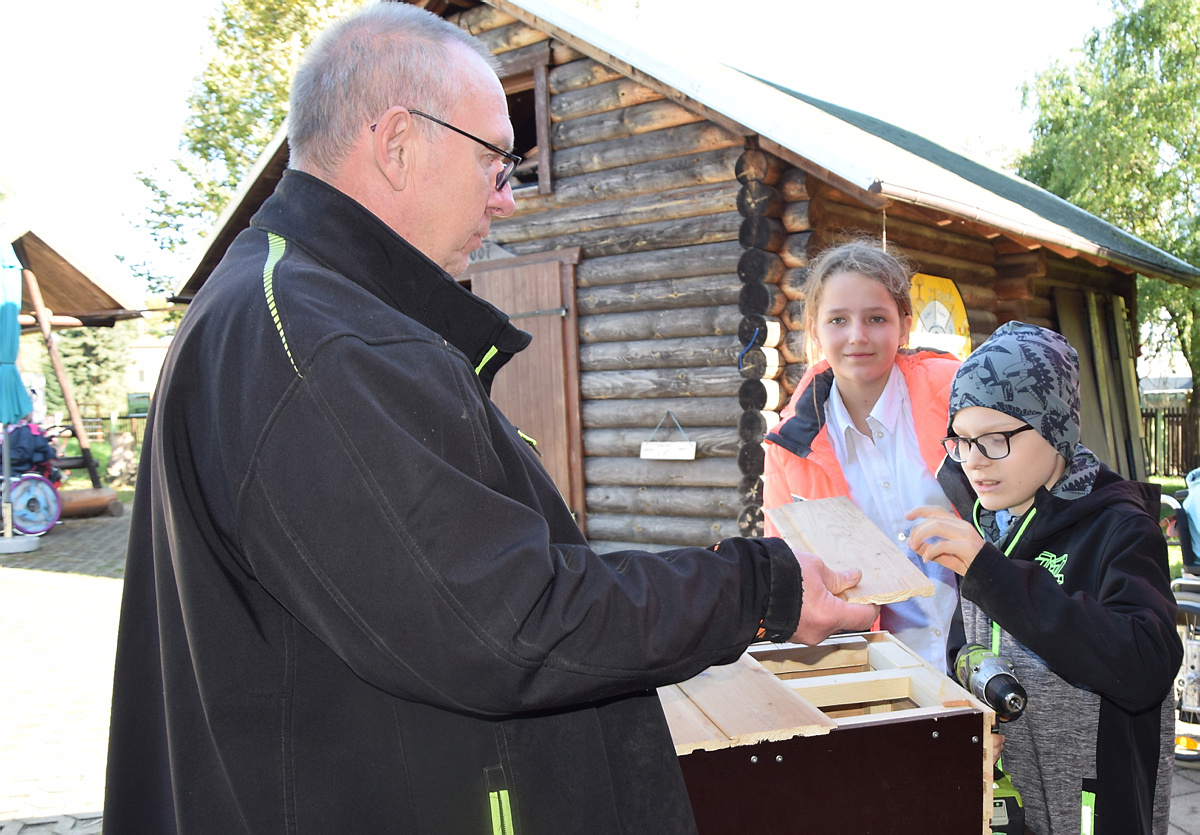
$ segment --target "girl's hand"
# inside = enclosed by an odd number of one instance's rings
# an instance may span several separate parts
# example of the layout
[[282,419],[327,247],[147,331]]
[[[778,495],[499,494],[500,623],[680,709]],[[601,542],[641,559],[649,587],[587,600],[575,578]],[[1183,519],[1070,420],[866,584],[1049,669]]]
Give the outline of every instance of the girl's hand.
[[936,562],[961,575],[965,574],[985,542],[970,523],[939,507],[925,506],[910,510],[906,515],[907,520],[921,519],[910,531],[909,545],[923,560]]

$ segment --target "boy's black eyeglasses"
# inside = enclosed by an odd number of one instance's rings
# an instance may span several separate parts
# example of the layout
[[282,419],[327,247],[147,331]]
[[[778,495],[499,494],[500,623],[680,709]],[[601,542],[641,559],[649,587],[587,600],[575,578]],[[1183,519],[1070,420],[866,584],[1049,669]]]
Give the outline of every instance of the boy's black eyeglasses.
[[[513,174],[516,166],[522,162],[522,157],[483,140],[464,130],[423,112],[409,109],[410,114],[420,116],[458,133],[478,143],[502,157],[504,164],[497,176],[495,186],[496,190],[502,190]],[[377,124],[370,127],[373,132],[376,128]]]
[[986,433],[975,438],[952,436],[946,437],[941,441],[950,459],[962,463],[969,453],[969,449],[973,445],[978,449],[984,457],[993,460],[1005,459],[1010,454],[1011,448],[1010,440],[1013,435],[1035,428],[1026,424],[1013,430]]

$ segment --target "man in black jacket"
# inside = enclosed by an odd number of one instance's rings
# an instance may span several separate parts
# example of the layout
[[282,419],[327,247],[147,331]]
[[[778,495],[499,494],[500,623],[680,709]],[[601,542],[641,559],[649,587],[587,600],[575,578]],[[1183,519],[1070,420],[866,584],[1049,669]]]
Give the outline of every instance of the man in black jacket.
[[756,636],[813,643],[839,629],[868,627],[875,607],[847,605],[833,595],[857,581],[776,540],[728,539],[714,548],[598,555],[592,551],[535,455],[487,396],[495,371],[530,339],[454,280],[496,217],[513,212],[511,136],[505,97],[486,49],[455,27],[413,6],[385,2],[365,8],[315,40],[296,76],[289,119],[290,169],[198,295],[178,332],[158,386],[139,471],[117,654],[105,814],[106,835],[183,833],[688,833],[695,825],[655,689],[736,658]]

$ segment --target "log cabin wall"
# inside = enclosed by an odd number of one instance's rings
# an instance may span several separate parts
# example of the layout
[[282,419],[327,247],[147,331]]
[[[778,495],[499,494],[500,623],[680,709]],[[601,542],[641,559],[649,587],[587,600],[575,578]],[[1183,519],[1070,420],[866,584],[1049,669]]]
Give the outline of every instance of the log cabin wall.
[[[572,246],[583,250],[576,272],[586,532],[597,551],[706,545],[738,533],[739,485],[738,324],[739,188],[734,170],[745,140],[595,61],[552,41],[548,85],[553,189],[547,194],[528,186],[515,191],[516,211],[511,218],[493,221],[489,238],[517,256]],[[460,14],[456,21],[483,39],[498,55],[543,41],[546,36],[484,5]],[[668,414],[669,410],[697,445],[696,460],[642,460],[639,447],[663,421],[656,440],[682,440]]]

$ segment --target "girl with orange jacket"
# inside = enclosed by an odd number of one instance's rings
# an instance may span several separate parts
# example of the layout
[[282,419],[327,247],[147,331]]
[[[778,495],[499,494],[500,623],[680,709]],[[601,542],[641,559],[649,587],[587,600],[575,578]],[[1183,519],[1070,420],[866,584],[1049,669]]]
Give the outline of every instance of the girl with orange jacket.
[[[945,454],[941,444],[948,422],[948,393],[959,359],[937,351],[906,349],[912,321],[911,270],[901,257],[885,250],[878,242],[853,241],[825,251],[811,263],[806,288],[806,327],[810,364],[783,413],[781,423],[768,436],[764,481],[764,509],[795,501],[847,495],[934,583],[936,595],[882,607],[879,624],[940,670],[949,670],[948,648],[962,643],[957,587],[953,571],[922,560],[906,544],[913,523],[904,518],[909,509],[927,504],[953,510],[935,476]],[[768,518],[766,535],[778,535]]]

